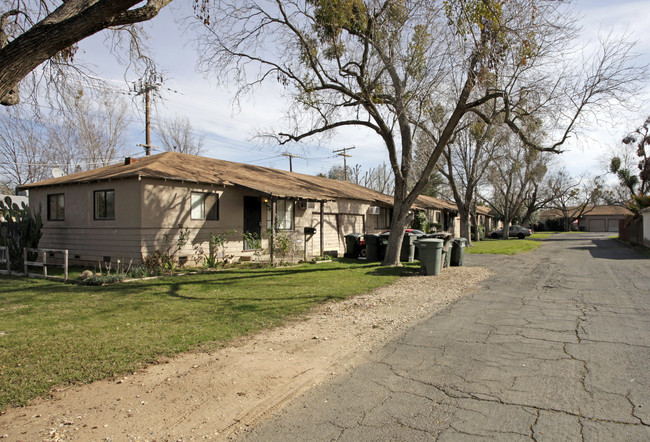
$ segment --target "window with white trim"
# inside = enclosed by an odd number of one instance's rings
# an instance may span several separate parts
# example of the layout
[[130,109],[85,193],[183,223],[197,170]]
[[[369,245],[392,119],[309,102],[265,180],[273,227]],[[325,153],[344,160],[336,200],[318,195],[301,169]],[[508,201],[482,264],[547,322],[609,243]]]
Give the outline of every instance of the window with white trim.
[[219,196],[217,193],[213,193],[191,192],[191,219],[196,220],[219,220]]

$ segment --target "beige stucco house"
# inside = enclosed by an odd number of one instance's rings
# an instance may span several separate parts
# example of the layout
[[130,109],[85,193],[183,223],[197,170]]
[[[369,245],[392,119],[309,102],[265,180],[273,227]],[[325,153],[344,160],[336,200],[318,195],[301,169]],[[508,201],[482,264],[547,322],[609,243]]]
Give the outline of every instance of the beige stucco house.
[[[189,230],[189,242],[176,254],[190,261],[195,255],[195,246],[207,247],[210,233],[237,232],[228,236],[226,254],[245,256],[253,254],[243,239],[242,232],[253,232],[262,236],[264,249],[268,248],[268,238],[263,234],[272,227],[291,236],[298,251],[309,256],[317,256],[329,251],[343,253],[345,245],[344,236],[349,233],[377,233],[389,228],[393,198],[355,184],[280,170],[172,152],[137,159],[128,157],[123,163],[22,186],[29,191],[30,207],[43,206],[43,236],[39,245],[44,248],[69,249],[70,262],[87,263],[115,259],[139,261],[142,256],[166,247],[166,239],[172,246],[176,244],[180,228]],[[305,227],[317,229],[315,234],[305,234]]]

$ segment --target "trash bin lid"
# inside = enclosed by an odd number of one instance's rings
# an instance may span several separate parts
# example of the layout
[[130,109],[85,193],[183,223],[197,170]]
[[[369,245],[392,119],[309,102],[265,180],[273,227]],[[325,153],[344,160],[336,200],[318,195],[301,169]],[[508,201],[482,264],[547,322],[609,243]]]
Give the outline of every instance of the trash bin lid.
[[443,240],[439,239],[431,238],[419,238],[414,241],[414,243],[417,247],[424,248],[442,248],[443,246]]

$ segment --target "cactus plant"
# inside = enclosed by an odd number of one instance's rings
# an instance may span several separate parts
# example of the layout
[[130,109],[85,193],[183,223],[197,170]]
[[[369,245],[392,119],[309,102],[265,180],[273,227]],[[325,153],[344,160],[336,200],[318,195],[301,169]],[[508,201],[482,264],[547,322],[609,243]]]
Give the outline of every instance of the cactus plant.
[[14,271],[22,269],[23,248],[36,248],[42,235],[42,228],[41,207],[39,204],[39,211],[34,213],[22,202],[20,206],[16,203],[12,203],[11,198],[7,196],[4,201],[0,201],[0,213],[4,219],[0,224],[0,245],[8,247],[11,259],[11,267]]

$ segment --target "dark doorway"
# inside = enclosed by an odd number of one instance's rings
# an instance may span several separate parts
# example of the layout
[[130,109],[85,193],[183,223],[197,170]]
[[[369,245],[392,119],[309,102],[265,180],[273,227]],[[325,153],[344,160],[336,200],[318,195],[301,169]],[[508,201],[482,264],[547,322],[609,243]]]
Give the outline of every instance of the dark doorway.
[[[244,196],[244,233],[256,233],[261,239],[261,202],[259,197]],[[249,250],[251,249],[245,240],[244,243],[244,249]]]

